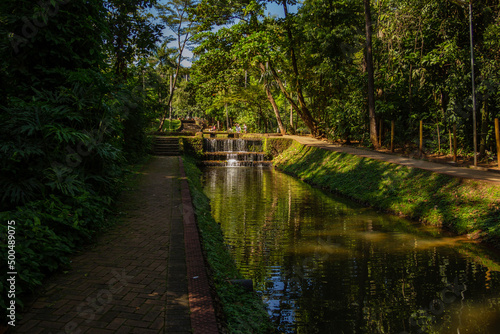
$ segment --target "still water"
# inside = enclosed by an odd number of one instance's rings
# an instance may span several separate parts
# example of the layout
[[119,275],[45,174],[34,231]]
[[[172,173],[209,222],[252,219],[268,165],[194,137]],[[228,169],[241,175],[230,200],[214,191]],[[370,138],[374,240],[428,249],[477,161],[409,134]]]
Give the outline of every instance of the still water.
[[227,168],[215,167],[204,170],[205,192],[211,199],[212,215],[222,227],[227,245],[243,275],[254,282],[254,288],[263,298],[270,316],[282,333],[500,333],[500,265],[463,238],[451,236],[440,230],[423,227],[409,221],[377,212],[340,197],[322,191],[282,173],[268,168]]

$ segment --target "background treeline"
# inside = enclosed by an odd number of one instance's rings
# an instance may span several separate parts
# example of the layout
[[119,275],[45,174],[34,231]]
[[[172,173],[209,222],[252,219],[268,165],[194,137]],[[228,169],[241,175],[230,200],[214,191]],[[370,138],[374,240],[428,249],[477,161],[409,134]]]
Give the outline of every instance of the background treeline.
[[[248,123],[253,130],[276,132],[278,127],[287,132],[304,131],[334,139],[362,141],[366,145],[376,145],[382,133],[382,144],[388,145],[392,120],[395,125],[395,143],[410,149],[418,144],[419,122],[423,121],[427,150],[437,150],[440,138],[441,148],[449,149],[449,135],[455,123],[460,147],[469,153],[473,151],[471,73],[468,3],[451,0],[380,0],[376,1],[340,0],[307,0],[298,5],[295,1],[223,1],[203,0],[196,13],[199,26],[197,58],[191,70],[197,93],[197,102],[212,120],[225,127],[227,123]],[[473,11],[478,147],[483,157],[494,147],[493,119],[500,116],[500,4],[498,0],[473,1]],[[371,28],[371,52],[373,60],[375,127],[370,127],[368,90],[367,23]],[[263,10],[271,5],[280,7],[285,14],[278,18],[270,16]]]

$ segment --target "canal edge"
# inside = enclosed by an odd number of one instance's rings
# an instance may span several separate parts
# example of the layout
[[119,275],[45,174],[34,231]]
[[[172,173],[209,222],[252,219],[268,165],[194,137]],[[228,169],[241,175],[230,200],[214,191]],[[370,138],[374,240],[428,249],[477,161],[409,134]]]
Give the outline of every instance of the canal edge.
[[184,228],[184,236],[186,260],[188,285],[188,293],[191,323],[192,329],[194,334],[206,334],[219,333],[214,303],[211,293],[209,281],[202,250],[201,243],[197,226],[191,196],[182,158],[179,155],[179,167],[181,179],[181,193],[182,209]]

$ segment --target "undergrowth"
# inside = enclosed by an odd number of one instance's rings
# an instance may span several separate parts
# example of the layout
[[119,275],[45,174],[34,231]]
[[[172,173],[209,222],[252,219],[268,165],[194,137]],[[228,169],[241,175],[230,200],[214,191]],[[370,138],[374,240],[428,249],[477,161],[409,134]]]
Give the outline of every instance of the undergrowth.
[[198,226],[215,287],[222,306],[228,333],[234,334],[255,333],[275,333],[264,307],[262,300],[254,293],[245,291],[242,287],[231,284],[229,280],[243,278],[239,272],[233,259],[226,248],[222,230],[212,216],[208,197],[203,192],[201,182],[201,171],[197,168],[195,159],[184,155],[184,167],[187,175]]
[[475,181],[466,181],[454,177],[390,163],[337,152],[333,152],[317,148],[307,147],[295,142],[290,148],[274,159],[274,166],[287,173],[297,176],[303,180],[377,208],[429,224],[444,226],[459,234],[470,234],[500,247],[500,187],[491,186]]

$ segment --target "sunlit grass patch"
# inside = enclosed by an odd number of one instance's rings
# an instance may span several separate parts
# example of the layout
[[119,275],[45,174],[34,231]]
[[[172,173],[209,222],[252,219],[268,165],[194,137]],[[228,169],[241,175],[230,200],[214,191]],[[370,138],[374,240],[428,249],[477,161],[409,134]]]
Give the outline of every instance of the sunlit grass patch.
[[459,234],[468,234],[472,237],[487,239],[492,243],[499,244],[500,236],[500,187],[475,181],[466,181],[450,176],[376,160],[305,146],[295,142],[290,148],[274,159],[274,166],[283,171],[296,176],[307,182],[315,184],[331,191],[336,192],[368,205],[429,224],[444,226]]

